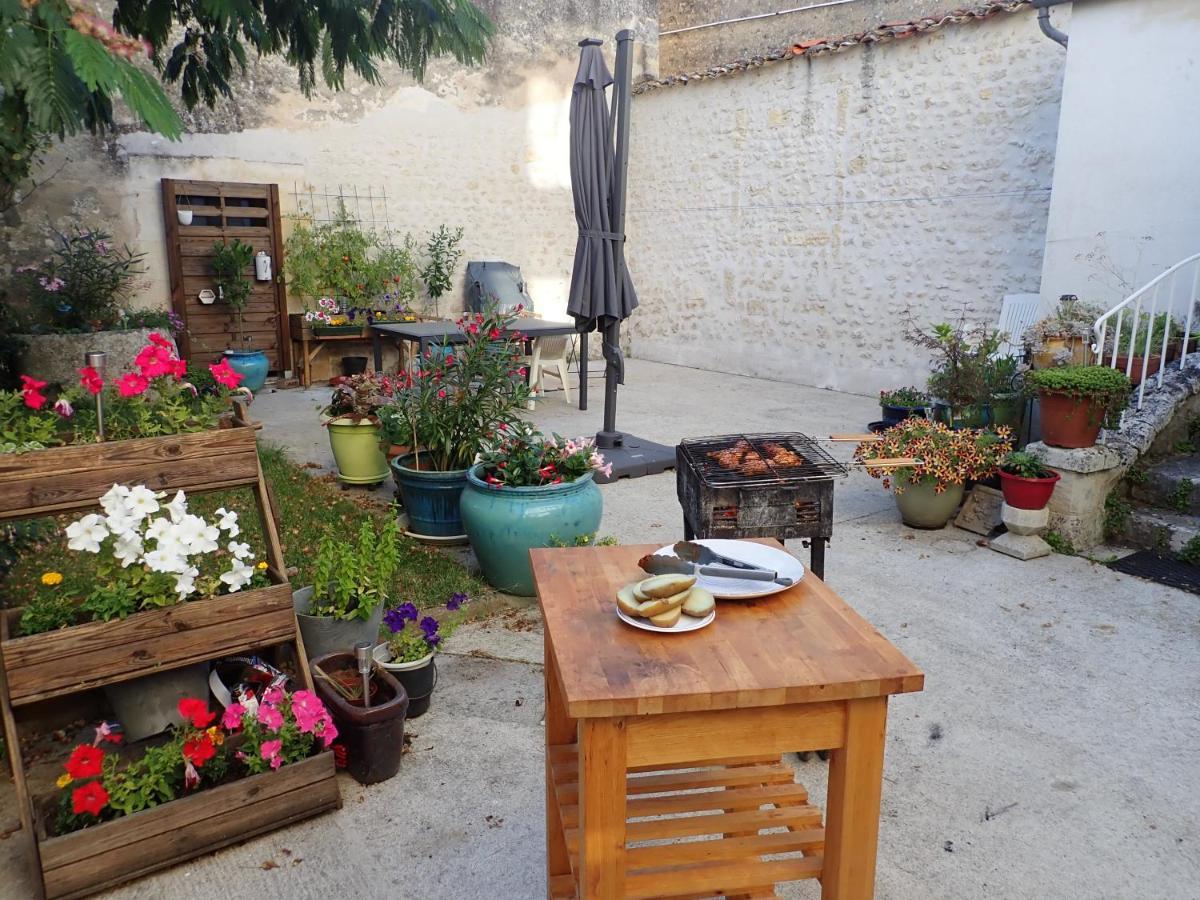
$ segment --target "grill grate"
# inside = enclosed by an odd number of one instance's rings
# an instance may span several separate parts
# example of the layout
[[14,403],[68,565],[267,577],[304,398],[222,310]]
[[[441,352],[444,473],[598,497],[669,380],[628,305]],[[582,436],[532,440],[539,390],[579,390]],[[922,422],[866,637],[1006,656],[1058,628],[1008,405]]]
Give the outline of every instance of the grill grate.
[[[705,485],[713,487],[740,486],[783,486],[830,479],[848,474],[846,469],[808,436],[798,433],[777,433],[773,434],[741,434],[707,437],[683,440],[679,447],[689,467]],[[733,464],[732,468],[722,463]]]

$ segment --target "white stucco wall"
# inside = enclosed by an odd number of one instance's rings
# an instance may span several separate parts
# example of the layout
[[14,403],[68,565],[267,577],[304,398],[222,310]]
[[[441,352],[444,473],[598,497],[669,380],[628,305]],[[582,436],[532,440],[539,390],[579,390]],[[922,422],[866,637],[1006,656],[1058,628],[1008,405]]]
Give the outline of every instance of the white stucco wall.
[[648,358],[865,393],[925,379],[927,359],[900,339],[900,317],[909,310],[923,323],[948,319],[962,308],[995,323],[1004,294],[1038,290],[1057,125],[1063,51],[1040,35],[1033,12],[1026,11],[886,44],[771,65],[739,75],[658,90],[634,97],[632,121],[628,255],[642,304],[627,328],[634,354]]
[[1072,17],[1042,285],[1042,304],[1051,305],[1062,293],[1074,293],[1108,308],[1173,264],[1200,251],[1200,75],[1200,4],[1194,0],[1088,0],[1076,3]]

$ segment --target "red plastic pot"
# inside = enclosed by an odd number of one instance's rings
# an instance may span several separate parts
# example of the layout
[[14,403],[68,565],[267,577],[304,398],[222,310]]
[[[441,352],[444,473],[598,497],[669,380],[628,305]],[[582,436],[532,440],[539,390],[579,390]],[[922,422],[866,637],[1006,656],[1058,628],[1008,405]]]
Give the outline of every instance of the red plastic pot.
[[1046,444],[1067,449],[1084,448],[1094,446],[1105,417],[1104,408],[1089,397],[1077,399],[1066,393],[1042,390],[1038,393],[1041,417],[1041,437]]
[[1000,470],[999,473],[1004,501],[1011,507],[1029,510],[1039,510],[1046,507],[1061,476],[1058,472],[1047,478],[1028,478],[1019,476]]

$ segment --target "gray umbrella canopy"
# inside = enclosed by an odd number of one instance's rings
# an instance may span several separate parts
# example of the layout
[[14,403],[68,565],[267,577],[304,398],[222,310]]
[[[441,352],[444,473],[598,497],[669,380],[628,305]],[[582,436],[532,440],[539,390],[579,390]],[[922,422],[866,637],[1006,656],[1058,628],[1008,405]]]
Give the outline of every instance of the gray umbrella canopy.
[[[570,105],[570,165],[575,214],[579,230],[567,310],[575,318],[580,331],[600,330],[629,316],[638,304],[627,267],[618,264],[619,243],[624,237],[612,231],[612,204],[614,185],[615,158],[606,88],[613,82],[597,40],[583,42]],[[623,290],[618,289],[618,270],[622,274]]]

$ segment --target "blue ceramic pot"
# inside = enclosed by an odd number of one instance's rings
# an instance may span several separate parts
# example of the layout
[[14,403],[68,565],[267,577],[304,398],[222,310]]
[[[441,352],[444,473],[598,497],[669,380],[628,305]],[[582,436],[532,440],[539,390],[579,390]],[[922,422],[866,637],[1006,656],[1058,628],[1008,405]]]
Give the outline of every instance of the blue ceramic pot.
[[456,537],[464,534],[463,523],[459,512],[460,498],[466,484],[467,470],[436,471],[414,468],[416,457],[411,454],[391,460],[391,466],[409,522],[409,530],[414,534],[432,537]]
[[529,597],[535,593],[529,557],[529,549],[550,546],[552,538],[571,546],[578,536],[595,534],[600,524],[602,512],[601,493],[590,472],[573,482],[556,485],[512,488],[488,485],[482,478],[482,465],[477,465],[467,472],[467,486],[463,493],[460,505],[463,523],[483,572],[489,583],[501,591]]
[[256,350],[248,351],[225,350],[223,354],[232,369],[244,376],[241,385],[254,392],[261,390],[265,383],[268,372],[268,360],[265,352]]

